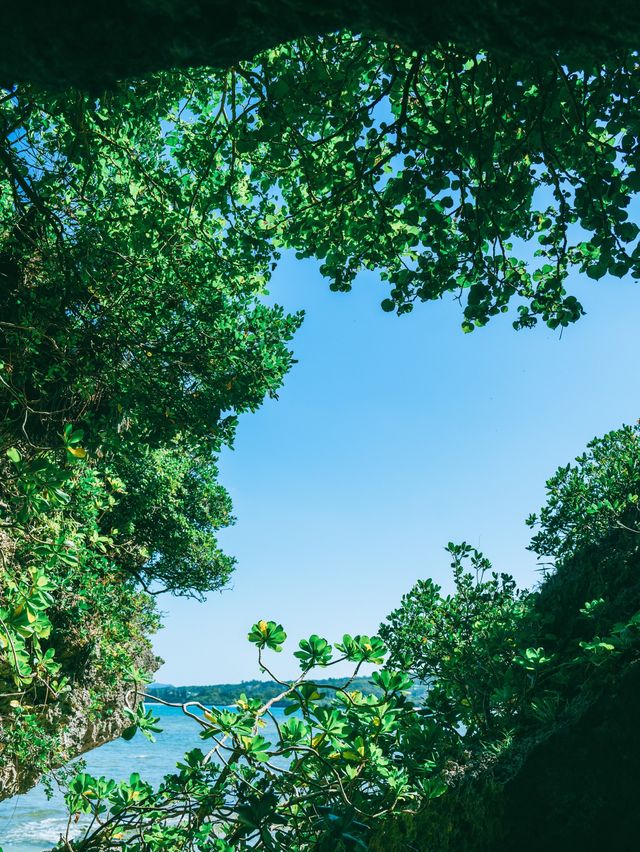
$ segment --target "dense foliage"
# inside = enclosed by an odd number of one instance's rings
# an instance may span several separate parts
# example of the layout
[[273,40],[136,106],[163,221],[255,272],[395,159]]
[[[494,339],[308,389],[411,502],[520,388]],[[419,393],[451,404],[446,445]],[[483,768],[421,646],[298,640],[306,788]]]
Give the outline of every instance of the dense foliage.
[[[365,663],[380,664],[386,652],[379,637],[345,635],[334,647],[315,634],[299,645],[300,676],[290,682],[279,680],[279,692],[267,701],[241,695],[233,709],[208,707],[193,699],[181,705],[200,726],[209,751],[195,749],[187,753],[176,774],[168,775],[156,791],[136,774],[123,784],[82,774],[71,784],[66,800],[72,812],[91,814],[96,819],[79,839],[64,838],[64,848],[79,849],[125,848],[130,850],[243,849],[339,850],[363,847],[374,826],[390,811],[414,811],[422,800],[442,795],[445,786],[438,780],[434,747],[438,734],[429,715],[412,703],[405,694],[412,681],[404,674],[387,670],[376,671],[371,679],[377,693],[366,695],[353,687],[359,668]],[[287,637],[281,625],[263,620],[253,626],[248,639],[257,646],[261,670],[272,675],[263,658],[266,650],[279,651]],[[338,682],[312,679],[311,670],[347,660],[354,664],[354,677]],[[276,729],[275,743],[267,740],[260,732],[269,717]],[[286,699],[288,720],[279,722],[271,709]],[[152,722],[142,716],[142,728],[148,730]]]
[[[217,550],[213,530],[229,521],[229,502],[217,485],[212,455],[232,439],[236,414],[257,408],[266,394],[275,393],[292,359],[285,345],[300,321],[257,301],[268,275],[270,255],[244,233],[241,214],[225,209],[232,222],[189,220],[179,196],[188,197],[184,165],[167,155],[171,109],[179,109],[181,92],[175,85],[155,90],[149,86],[124,91],[100,106],[83,96],[56,98],[29,90],[4,99],[1,113],[8,145],[3,154],[6,174],[0,198],[0,231],[3,286],[0,294],[3,428],[7,441],[19,441],[34,451],[56,445],[65,422],[84,427],[84,448],[108,475],[119,480],[122,495],[110,519],[127,543],[128,567],[148,581],[157,579],[178,591],[182,587],[205,591],[225,581],[231,565]],[[226,208],[224,190],[217,203]]]
[[89,718],[105,714],[105,699],[114,689],[123,692],[145,678],[137,668],[150,662],[148,635],[158,626],[149,599],[137,591],[135,583],[114,560],[115,549],[111,537],[105,534],[100,521],[114,501],[113,494],[98,473],[72,455],[79,432],[70,431],[61,452],[41,452],[34,458],[25,457],[13,447],[0,462],[3,480],[0,543],[2,578],[0,597],[0,769],[10,762],[22,767],[27,778],[36,779],[39,773],[71,756],[62,749],[60,738],[64,723],[53,723],[49,710],[59,702],[63,708],[74,684],[82,683],[91,694],[84,711]]
[[46,726],[47,707],[73,685],[89,686],[98,714],[108,686],[153,663],[145,636],[157,625],[149,596],[164,591],[199,595],[224,586],[234,562],[217,547],[216,531],[232,521],[230,499],[217,480],[216,453],[232,440],[238,413],[258,408],[265,395],[274,395],[292,361],[287,345],[300,320],[259,302],[268,271],[268,255],[243,237],[240,227],[193,226],[171,199],[181,171],[166,153],[168,94],[142,87],[135,118],[74,95],[60,98],[30,90],[7,94],[0,105],[2,181],[0,187],[0,508],[3,563],[0,590],[0,697],[3,746],[0,764],[47,767],[60,760],[56,743],[61,723]]
[[[81,683],[91,687],[90,713],[100,716],[108,684],[144,682],[149,631],[157,625],[151,598],[162,591],[200,596],[225,585],[234,561],[217,546],[217,531],[232,521],[230,500],[218,481],[217,454],[233,441],[237,418],[276,394],[293,359],[288,346],[301,321],[262,299],[283,248],[317,260],[333,291],[348,291],[360,269],[378,270],[387,286],[381,308],[401,314],[448,293],[460,299],[465,332],[514,307],[517,329],[544,320],[552,329],[580,318],[582,306],[564,287],[569,271],[640,278],[639,228],[630,215],[640,186],[638,57],[634,52],[612,53],[603,62],[552,54],[509,58],[442,45],[424,52],[345,32],[278,46],[229,69],[173,71],[115,85],[100,96],[74,91],[55,93],[28,85],[6,86],[0,102],[0,706],[3,740],[0,761],[45,767],[61,760],[59,728],[47,723],[48,709]],[[637,647],[637,429],[628,429],[595,443],[585,458],[556,475],[532,547],[555,563],[540,591],[524,594],[466,545],[450,545],[457,593],[445,597],[433,583],[420,583],[381,629],[393,662],[375,678],[382,697],[337,689],[333,709],[315,697],[311,667],[330,664],[332,649],[316,636],[301,645],[302,679],[282,686],[300,711],[273,746],[262,743],[256,726],[271,705],[245,701],[238,716],[205,715],[207,734],[230,746],[226,765],[197,755],[156,794],[144,786],[101,786],[112,812],[84,848],[124,831],[164,849],[186,844],[296,844],[301,849],[363,843],[377,820],[443,791],[447,764],[465,765],[471,755],[507,752],[514,738],[554,724],[635,656]],[[355,663],[384,657],[381,639],[344,641],[341,654]],[[424,708],[405,698],[406,672],[431,683]],[[279,626],[259,621],[250,637],[261,649],[278,645]],[[96,790],[78,784],[71,809],[94,808]],[[295,771],[271,768],[271,756],[295,761]],[[138,725],[149,730],[153,722],[131,707]],[[151,811],[129,810],[143,796]]]
[[[638,227],[630,216],[632,198],[638,193],[638,78],[636,54],[612,54],[606,62],[536,56],[509,61],[480,51],[468,56],[448,46],[417,54],[387,43],[345,33],[299,41],[266,52],[229,70],[172,72],[115,87],[97,99],[81,93],[53,96],[23,85],[7,93],[2,104],[4,130],[5,206],[27,209],[46,231],[47,256],[59,257],[54,247],[74,245],[67,270],[82,262],[98,296],[115,314],[103,325],[102,382],[118,357],[118,346],[134,343],[124,383],[140,365],[157,377],[161,364],[143,358],[170,343],[148,331],[148,304],[160,305],[174,318],[182,310],[175,297],[164,304],[157,293],[175,273],[192,288],[203,311],[213,296],[203,283],[220,274],[234,282],[234,292],[251,293],[257,278],[266,279],[282,245],[318,259],[334,290],[348,290],[361,268],[377,269],[390,284],[383,308],[406,313],[415,303],[452,293],[465,301],[464,328],[469,331],[516,302],[520,327],[542,318],[552,326],[565,325],[581,316],[580,302],[563,288],[568,272],[575,267],[597,280],[607,274],[639,277]],[[136,291],[136,322],[130,327],[120,319],[134,307],[129,298],[117,301],[123,283],[138,275],[150,288],[145,296]],[[181,368],[202,378],[204,364],[181,340],[170,340],[171,351],[182,354]],[[23,223],[23,256],[45,237],[40,230]],[[172,375],[163,377],[173,387],[171,416],[184,416],[184,398]],[[208,421],[206,382],[199,405],[189,409]],[[151,386],[135,389],[135,399],[154,399]],[[525,246],[532,242],[537,252],[533,261]],[[196,311],[189,324],[203,321]]]
[[[449,546],[454,558],[455,594],[445,595],[430,581],[417,583],[379,631],[391,650],[391,663],[402,664],[410,675],[432,680],[424,704],[448,733],[451,760],[460,767],[458,775],[483,766],[488,759],[499,759],[496,776],[503,780],[515,772],[527,749],[561,727],[576,721],[600,696],[610,694],[640,659],[640,513],[640,425],[619,429],[591,442],[584,454],[547,480],[547,504],[527,521],[536,530],[529,547],[541,558],[545,579],[534,592],[519,593],[510,577],[491,573],[487,560],[467,546]],[[462,571],[461,559],[469,558],[472,571]],[[562,791],[569,800],[571,790]]]
[[456,592],[443,597],[440,587],[430,580],[419,581],[403,599],[400,607],[389,616],[381,631],[394,659],[406,670],[430,684],[426,700],[441,725],[455,741],[461,736],[467,740],[495,738],[508,731],[513,718],[520,710],[519,699],[525,695],[531,680],[530,674],[549,661],[543,649],[522,648],[522,625],[531,608],[532,593],[519,593],[511,576],[491,573],[491,564],[485,557],[465,544],[456,545],[449,543]]
[[[389,648],[390,657],[370,678],[378,694],[365,696],[350,679],[339,686],[310,677],[313,668],[334,664],[334,649],[315,634],[300,643],[301,677],[292,681],[277,680],[282,690],[266,702],[241,695],[234,711],[216,709],[190,699],[181,705],[202,727],[201,737],[214,741],[210,752],[192,751],[156,791],[135,776],[121,783],[79,775],[66,796],[71,812],[92,814],[99,826],[71,844],[73,849],[326,849],[383,848],[391,816],[422,811],[427,802],[451,795],[469,771],[504,780],[518,765],[518,755],[562,725],[574,720],[640,657],[640,587],[636,578],[640,548],[637,501],[640,493],[640,427],[626,427],[593,442],[575,464],[562,468],[547,483],[549,499],[541,514],[531,548],[556,562],[538,591],[519,592],[510,576],[492,573],[489,561],[467,545],[450,545],[456,592],[445,597],[432,581],[419,582],[380,628],[381,637],[346,637],[335,648],[358,669],[363,662],[381,663]],[[280,624],[260,620],[248,636],[258,648],[261,670],[272,675],[262,656],[267,649],[278,651],[287,637]],[[417,705],[406,696],[413,677],[426,681],[425,699]],[[277,730],[277,743],[268,742],[260,733],[261,719],[270,715]],[[418,849],[450,848],[427,828]],[[281,700],[289,701],[287,723],[279,723],[269,710]],[[433,822],[442,828],[432,804]],[[152,723],[142,717],[142,731]]]

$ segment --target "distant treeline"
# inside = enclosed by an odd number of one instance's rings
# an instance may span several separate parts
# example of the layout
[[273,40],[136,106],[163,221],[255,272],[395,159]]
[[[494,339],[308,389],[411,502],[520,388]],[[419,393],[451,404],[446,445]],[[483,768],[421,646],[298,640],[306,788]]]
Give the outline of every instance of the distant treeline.
[[[157,698],[169,702],[182,703],[188,701],[197,701],[206,705],[227,706],[236,702],[243,692],[248,698],[258,698],[265,703],[278,695],[285,689],[281,685],[273,681],[251,680],[233,684],[178,686],[149,686],[147,692]],[[381,693],[367,677],[357,677],[348,684],[349,691],[357,690],[366,695]],[[326,690],[328,697],[333,691],[332,687],[343,687],[348,683],[346,678],[328,678],[315,681],[319,687],[330,687]],[[412,698],[418,698],[424,693],[424,686],[416,685],[411,690]],[[287,706],[287,698],[276,702],[274,706]]]

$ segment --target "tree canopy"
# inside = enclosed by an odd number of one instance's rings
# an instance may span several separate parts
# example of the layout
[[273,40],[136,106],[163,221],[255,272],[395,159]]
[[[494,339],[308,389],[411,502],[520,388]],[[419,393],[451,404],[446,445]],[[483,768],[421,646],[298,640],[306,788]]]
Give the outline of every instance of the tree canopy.
[[257,408],[266,394],[274,395],[292,359],[286,345],[300,320],[257,301],[269,273],[270,255],[242,225],[244,213],[227,207],[228,222],[224,225],[222,212],[205,224],[187,215],[180,200],[189,194],[184,167],[167,154],[168,91],[156,96],[145,86],[128,105],[135,112],[128,119],[122,105],[99,108],[84,97],[56,99],[31,91],[9,98],[2,106],[7,141],[0,221],[3,286],[0,294],[3,419],[6,440],[19,440],[32,450],[58,445],[64,423],[83,424],[83,451],[121,484],[119,505],[111,520],[131,545],[123,561],[149,578],[163,578],[171,588],[205,590],[225,582],[231,563],[219,553],[210,531],[230,521],[229,501],[216,483],[213,454],[232,439],[236,414]]
[[[188,68],[190,53],[152,76],[113,81],[107,90],[50,88],[15,77],[5,81],[0,106],[0,394],[2,583],[0,593],[0,700],[3,722],[3,758],[44,767],[64,758],[59,732],[51,732],[44,709],[93,676],[92,711],[104,704],[104,685],[128,678],[136,695],[148,674],[138,664],[156,622],[151,597],[162,591],[200,596],[225,585],[234,561],[217,546],[217,531],[232,521],[230,499],[218,480],[217,455],[233,441],[237,418],[276,394],[294,360],[290,345],[303,316],[289,316],[263,298],[283,250],[316,259],[332,290],[348,292],[361,269],[376,270],[384,281],[381,309],[401,315],[445,295],[460,300],[462,330],[469,332],[510,311],[516,329],[542,321],[556,329],[579,319],[584,309],[566,284],[572,269],[598,281],[606,275],[640,278],[639,228],[633,217],[640,180],[638,152],[640,76],[635,41],[637,14],[628,9],[629,33],[607,17],[600,41],[616,50],[580,52],[585,33],[564,53],[552,49],[553,27],[530,53],[505,48],[505,21],[493,14],[469,42],[420,38],[429,21],[444,26],[453,13],[421,17],[416,38],[380,38],[372,16],[370,26],[278,44],[276,25],[255,57],[252,49],[219,68]],[[481,555],[452,545],[459,594],[446,601],[431,583],[415,591],[394,615],[389,631],[406,639],[405,620],[434,613],[422,659],[403,661],[423,677],[440,677],[431,694],[438,727],[405,700],[406,675],[382,674],[384,699],[350,699],[342,689],[337,729],[303,682],[314,664],[328,664],[332,649],[315,634],[299,646],[305,676],[288,688],[310,724],[285,735],[274,756],[311,754],[303,809],[313,822],[319,791],[329,788],[339,811],[347,778],[363,813],[388,815],[399,801],[439,795],[445,761],[512,720],[555,719],[555,698],[535,692],[539,671],[574,672],[635,653],[637,618],[628,606],[576,645],[573,635],[557,645],[568,664],[550,668],[538,619],[507,576],[477,583],[462,567],[468,558],[481,574],[487,567]],[[263,792],[277,782],[287,804],[268,793],[262,823],[247,833],[229,816],[230,837],[262,838],[299,819],[287,774],[264,774],[270,756],[256,729],[267,708],[247,704],[243,719],[211,718],[210,731],[234,742],[232,754],[251,764],[247,779]],[[564,556],[585,542],[566,533],[564,495],[577,500],[572,517],[598,519],[609,534],[636,517],[633,497],[587,503],[580,473],[557,474],[558,500],[546,509],[537,542]],[[230,783],[244,814],[254,806],[235,774],[197,763],[186,774],[208,803],[212,773],[217,798],[211,807],[226,812]],[[339,649],[355,666],[385,656],[379,637],[346,637]],[[275,622],[259,621],[249,637],[261,649],[277,650],[284,632]],[[614,449],[624,467],[636,451],[637,435],[625,431]],[[608,440],[594,449],[593,469],[611,471]],[[161,844],[172,829],[161,802],[154,815]],[[394,765],[399,735],[406,746],[408,769]],[[333,842],[333,809],[320,820],[327,843]],[[493,676],[474,683],[472,669],[479,658]],[[455,654],[463,660],[464,684],[450,677]],[[301,850],[319,835],[303,820]],[[374,754],[363,743],[376,727],[381,745]],[[143,730],[153,723],[132,705],[131,714]],[[487,630],[469,631],[470,609]],[[523,44],[525,15],[519,13],[516,43]],[[447,746],[432,759],[432,734]],[[76,804],[92,808],[82,784]],[[456,623],[443,642],[440,628],[446,620]],[[343,775],[330,768],[336,747]],[[350,816],[338,828],[359,832]],[[598,616],[598,597],[585,604]]]
[[[578,297],[566,291],[565,280],[573,268],[597,280],[607,275],[640,277],[638,238],[632,201],[640,187],[638,167],[638,61],[635,53],[619,53],[603,61],[564,62],[555,54],[508,61],[484,52],[468,53],[442,46],[424,53],[346,33],[279,46],[229,70],[176,71],[120,85],[99,98],[76,92],[56,97],[22,85],[8,92],[3,103],[6,222],[29,209],[49,243],[63,246],[66,264],[78,263],[80,254],[101,245],[108,254],[92,254],[93,276],[108,262],[110,276],[128,276],[134,252],[136,274],[159,278],[182,244],[181,273],[205,302],[202,278],[222,274],[246,288],[267,280],[283,246],[321,261],[321,270],[334,290],[348,290],[361,268],[377,270],[388,284],[382,308],[404,314],[417,303],[452,293],[464,303],[463,328],[468,331],[515,304],[517,327],[533,325],[539,317],[553,327],[567,325],[583,313]],[[193,239],[188,248],[175,234]]]

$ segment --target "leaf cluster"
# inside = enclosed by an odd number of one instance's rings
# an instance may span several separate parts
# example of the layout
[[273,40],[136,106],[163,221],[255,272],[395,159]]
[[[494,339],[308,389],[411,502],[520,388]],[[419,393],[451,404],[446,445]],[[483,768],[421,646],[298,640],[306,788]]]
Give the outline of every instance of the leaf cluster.
[[510,575],[490,573],[490,562],[467,545],[448,545],[453,559],[455,594],[444,596],[432,581],[419,581],[379,629],[395,663],[427,683],[425,703],[452,738],[454,746],[477,756],[488,749],[494,754],[513,743],[514,739],[552,728],[598,696],[629,665],[637,660],[640,649],[640,586],[637,573],[640,557],[637,502],[640,492],[638,426],[624,427],[592,441],[575,463],[560,468],[547,484],[548,501],[538,515],[530,517],[528,523],[537,527],[530,549],[554,562],[545,564],[543,582],[532,592],[518,592]]
[[[411,811],[422,798],[437,797],[445,791],[438,777],[434,747],[438,736],[429,717],[405,696],[413,682],[404,674],[389,670],[376,671],[371,679],[377,693],[365,695],[353,686],[360,665],[374,656],[380,663],[387,652],[379,637],[345,636],[335,647],[341,655],[335,657],[328,641],[314,634],[299,643],[300,677],[288,682],[280,680],[280,697],[288,699],[284,721],[272,712],[277,696],[264,701],[241,694],[234,708],[207,707],[196,701],[186,701],[181,708],[202,726],[201,736],[210,750],[193,749],[156,790],[144,786],[137,775],[121,784],[80,774],[67,792],[67,805],[73,813],[91,813],[93,824],[79,840],[64,840],[77,850],[100,849],[105,843],[129,849],[243,849],[342,850],[367,848],[367,838],[382,819],[394,812]],[[258,648],[260,665],[268,671],[262,655],[266,651],[279,651],[287,638],[280,624],[264,619],[253,626],[248,639]],[[310,670],[347,660],[355,664],[354,676],[342,682],[313,679]],[[261,733],[267,720],[271,721],[276,736],[268,739]],[[146,729],[151,724],[140,711]]]

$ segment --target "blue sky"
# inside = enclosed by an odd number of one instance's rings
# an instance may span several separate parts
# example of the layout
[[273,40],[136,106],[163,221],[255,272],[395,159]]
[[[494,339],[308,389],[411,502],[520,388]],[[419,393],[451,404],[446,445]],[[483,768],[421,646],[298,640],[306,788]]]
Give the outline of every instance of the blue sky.
[[298,666],[291,654],[300,638],[316,632],[333,642],[345,632],[372,632],[418,578],[430,576],[450,589],[446,542],[465,540],[486,552],[498,570],[512,573],[523,586],[537,581],[535,558],[525,550],[530,534],[523,520],[544,502],[544,481],[558,467],[580,454],[589,438],[638,419],[640,381],[636,324],[640,315],[640,285],[633,281],[572,279],[572,290],[582,301],[588,314],[561,335],[544,327],[515,333],[508,314],[467,336],[460,331],[461,307],[451,299],[417,306],[413,313],[399,318],[382,312],[378,304],[387,293],[375,274],[363,274],[350,294],[331,293],[313,263],[286,257],[273,279],[270,298],[290,310],[305,309],[307,317],[293,344],[298,360],[277,400],[267,402],[258,413],[241,419],[234,450],[223,453],[220,477],[233,499],[238,524],[221,534],[223,546],[239,560],[229,591],[211,596],[206,604],[162,597],[166,627],[156,636],[155,649],[167,661],[157,674],[158,681],[180,684],[233,682],[258,676],[254,652],[245,637],[252,623],[261,618],[280,620],[289,634],[288,649],[272,660],[278,673],[288,677]]

